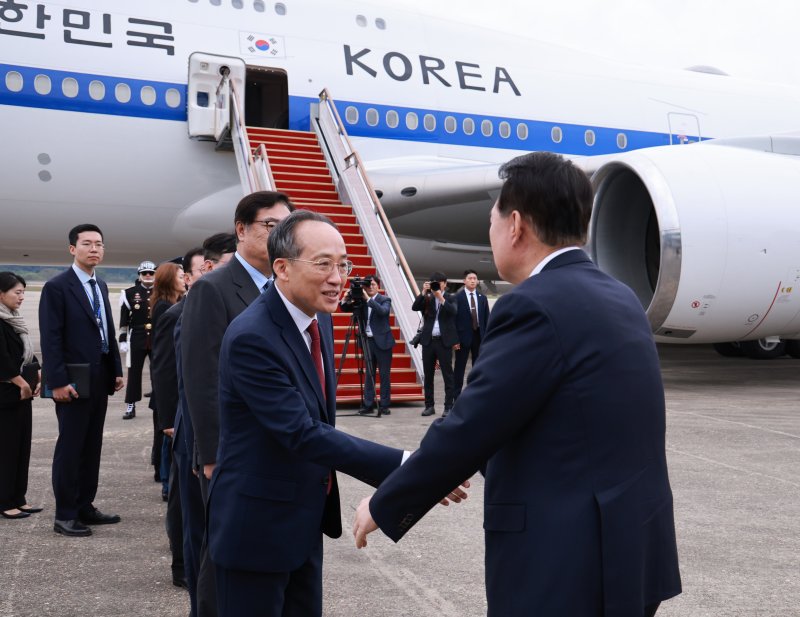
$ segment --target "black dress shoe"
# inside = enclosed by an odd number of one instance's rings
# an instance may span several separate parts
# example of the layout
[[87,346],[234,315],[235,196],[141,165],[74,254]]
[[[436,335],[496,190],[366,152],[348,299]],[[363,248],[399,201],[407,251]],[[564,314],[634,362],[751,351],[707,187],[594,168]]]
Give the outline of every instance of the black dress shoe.
[[375,408],[373,404],[372,406],[365,406],[359,409],[358,412],[359,415],[369,415],[373,413],[374,413]]
[[173,576],[172,581],[172,583],[174,586],[182,588],[188,591],[188,584],[185,578]]
[[435,409],[432,405],[431,407],[424,408],[426,409],[421,413],[421,416],[425,417],[426,416],[430,416],[435,415]]
[[62,535],[73,537],[83,537],[92,535],[91,529],[87,527],[77,520],[61,520],[55,519],[54,524],[54,531]]
[[451,408],[444,408],[443,412],[442,417],[447,417],[451,410]]
[[43,511],[43,508],[39,507],[27,507],[21,506],[23,507],[18,508],[23,512],[30,514],[38,513]]
[[390,408],[386,407],[381,407],[383,408],[379,408],[380,412],[380,415],[390,415],[391,413]]
[[28,517],[31,514],[28,512],[26,512],[20,509],[20,511],[16,513],[9,513],[5,511],[1,512],[2,516],[7,519],[19,519]]
[[135,403],[127,403],[126,406],[126,410],[123,414],[122,419],[127,420],[135,418],[136,412]]
[[85,525],[92,525],[115,524],[121,521],[120,515],[108,515],[101,512],[95,507],[90,510],[79,514],[79,521]]
[[169,493],[168,489],[162,489],[161,495],[162,497],[162,501],[167,502],[169,497]]

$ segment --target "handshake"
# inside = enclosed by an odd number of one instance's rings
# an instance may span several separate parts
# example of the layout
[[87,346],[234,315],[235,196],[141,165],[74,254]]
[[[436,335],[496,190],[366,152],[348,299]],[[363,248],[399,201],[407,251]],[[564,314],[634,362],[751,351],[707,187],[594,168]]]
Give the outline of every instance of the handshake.
[[[353,525],[353,533],[355,540],[356,547],[360,549],[367,546],[367,535],[379,528],[373,519],[369,508],[371,497],[365,497],[360,503],[357,509]],[[470,484],[469,480],[465,480],[460,486],[455,488],[438,503],[444,506],[448,506],[450,502],[459,503],[463,500],[467,499],[468,495],[464,489],[470,488]]]

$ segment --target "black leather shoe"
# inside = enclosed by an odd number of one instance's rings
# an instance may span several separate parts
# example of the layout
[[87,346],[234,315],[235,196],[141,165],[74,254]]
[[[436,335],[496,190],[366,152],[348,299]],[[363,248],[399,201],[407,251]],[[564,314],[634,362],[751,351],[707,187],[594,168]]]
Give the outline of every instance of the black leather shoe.
[[361,408],[358,410],[358,414],[363,415],[369,415],[373,413],[374,413],[375,408],[373,404],[372,406],[365,406]]
[[29,517],[31,512],[27,512],[20,509],[20,511],[15,513],[11,513],[4,511],[0,513],[4,518],[9,519],[19,519]]
[[443,411],[442,417],[445,417],[450,413],[451,409],[446,407]]
[[386,407],[379,408],[380,410],[380,415],[390,415],[391,413],[390,408]]
[[431,407],[424,408],[426,409],[421,413],[421,416],[430,416],[435,415],[435,408],[431,406]]
[[172,584],[177,587],[182,588],[188,591],[188,584],[185,578],[181,578],[174,576],[173,575]]
[[77,520],[61,520],[55,519],[54,524],[54,531],[59,534],[72,537],[83,537],[92,535],[92,530]]
[[162,489],[161,495],[162,497],[162,501],[167,502],[169,497],[169,493],[167,489]]
[[79,521],[85,525],[92,525],[115,524],[121,521],[120,515],[108,515],[101,512],[96,508],[92,508],[92,509],[83,513],[79,513]]
[[38,513],[43,511],[43,507],[37,507],[29,506],[27,507],[23,506],[19,508],[22,512],[24,512],[30,514]]
[[128,403],[126,409],[126,410],[123,414],[122,419],[127,420],[135,418],[136,413],[135,404],[133,403]]

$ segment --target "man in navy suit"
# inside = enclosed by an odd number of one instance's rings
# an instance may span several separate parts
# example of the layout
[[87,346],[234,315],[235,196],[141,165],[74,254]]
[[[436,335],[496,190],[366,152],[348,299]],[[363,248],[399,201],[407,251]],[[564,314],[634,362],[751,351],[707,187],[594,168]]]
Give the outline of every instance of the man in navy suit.
[[681,592],[671,494],[665,452],[665,404],[658,358],[649,323],[636,296],[625,286],[600,271],[582,250],[592,206],[592,189],[586,174],[556,154],[540,152],[516,158],[500,168],[504,184],[491,213],[489,236],[500,277],[518,286],[495,303],[478,361],[450,417],[432,425],[415,454],[358,507],[354,528],[357,546],[366,546],[366,535],[377,527],[397,542],[433,505],[451,483],[481,470],[485,476],[484,530],[488,616],[642,617],[654,615],[660,602]]
[[472,366],[477,361],[481,342],[484,336],[488,322],[489,310],[488,299],[477,289],[478,283],[477,271],[468,269],[464,273],[464,286],[462,291],[456,294],[457,300],[456,328],[458,333],[459,343],[455,348],[454,378],[454,401],[461,394],[468,356],[472,356]]
[[216,467],[210,487],[208,531],[211,556],[216,568],[219,617],[250,615],[313,617],[322,615],[322,533],[335,538],[341,535],[340,503],[335,469],[375,486],[400,465],[404,452],[345,434],[335,429],[335,396],[332,314],[337,308],[343,282],[352,269],[341,234],[327,218],[311,211],[297,210],[271,230],[267,246],[276,282],[232,322],[224,335],[219,364],[220,436]]
[[[103,234],[97,226],[89,224],[75,226],[69,233],[69,250],[74,259],[72,267],[48,281],[43,288],[39,308],[39,317],[44,379],[53,392],[59,431],[53,459],[52,478],[56,504],[54,531],[67,536],[89,536],[92,532],[87,525],[112,524],[120,521],[120,516],[104,514],[92,505],[97,492],[104,423],[108,397],[124,386],[120,356],[116,339],[106,283],[96,276],[95,267],[102,262],[104,254]],[[90,396],[81,398],[72,384],[67,370],[67,364],[90,364]]]
[[344,312],[360,312],[360,323],[364,325],[368,349],[363,351],[369,355],[372,373],[366,376],[364,387],[363,407],[358,412],[363,415],[372,413],[374,409],[376,370],[380,372],[381,381],[379,411],[381,415],[390,415],[391,384],[390,379],[391,365],[395,340],[392,334],[389,318],[391,310],[391,298],[379,293],[380,281],[377,275],[364,277],[364,285],[361,289],[361,302],[354,302],[351,290],[341,302],[341,307]]

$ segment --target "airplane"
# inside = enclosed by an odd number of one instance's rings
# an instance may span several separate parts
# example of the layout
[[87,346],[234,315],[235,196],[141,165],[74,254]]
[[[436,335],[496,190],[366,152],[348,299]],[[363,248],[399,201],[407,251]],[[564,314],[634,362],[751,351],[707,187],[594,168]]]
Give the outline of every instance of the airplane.
[[735,79],[714,68],[701,66],[679,71],[629,65],[522,37],[370,2],[305,0],[184,0],[180,2],[75,0],[68,3],[20,0],[0,6],[0,117],[3,129],[0,207],[0,263],[51,264],[65,261],[65,231],[78,222],[93,221],[106,231],[107,265],[127,265],[174,256],[208,234],[230,227],[231,212],[243,192],[234,156],[190,135],[192,120],[214,103],[193,85],[192,54],[210,54],[244,63],[245,124],[309,131],[311,107],[328,88],[414,272],[442,270],[456,277],[469,266],[486,279],[497,278],[488,244],[488,211],[499,193],[498,165],[526,151],[549,150],[568,156],[591,175],[596,192],[588,249],[599,267],[632,287],[646,310],[658,342],[717,343],[720,352],[800,356],[800,211],[793,198],[800,180],[797,88]]

